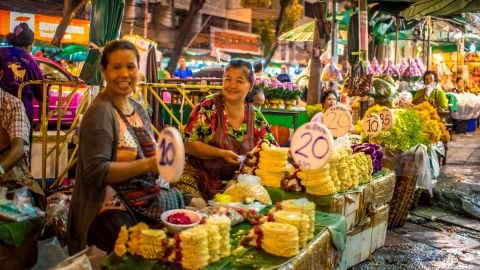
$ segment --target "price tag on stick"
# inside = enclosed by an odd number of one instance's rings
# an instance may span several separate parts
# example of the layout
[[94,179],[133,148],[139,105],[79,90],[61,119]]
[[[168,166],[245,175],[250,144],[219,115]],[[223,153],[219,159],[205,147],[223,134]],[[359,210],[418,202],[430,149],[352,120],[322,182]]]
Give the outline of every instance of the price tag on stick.
[[386,131],[392,128],[394,123],[394,116],[393,111],[387,108],[384,108],[381,112],[380,110],[379,116],[381,120],[382,124],[382,130],[385,131]]
[[352,125],[352,116],[346,107],[340,105],[336,105],[328,109],[324,114],[323,123],[327,126],[331,133],[335,137],[339,137],[345,135],[350,129]]
[[334,147],[332,135],[327,127],[317,122],[310,122],[297,129],[292,138],[291,143],[290,150],[293,160],[304,170],[314,170],[323,167],[330,159],[333,153]]
[[372,113],[372,114],[367,115],[363,120],[363,129],[367,136],[372,136],[374,137],[378,135],[382,130],[382,123],[380,117],[377,115]]
[[185,162],[185,150],[182,138],[179,131],[175,128],[171,127],[166,127],[161,133],[158,139],[157,149],[156,151],[157,165],[159,169],[160,175],[165,181],[170,182],[174,182],[178,180],[182,173],[184,168]]

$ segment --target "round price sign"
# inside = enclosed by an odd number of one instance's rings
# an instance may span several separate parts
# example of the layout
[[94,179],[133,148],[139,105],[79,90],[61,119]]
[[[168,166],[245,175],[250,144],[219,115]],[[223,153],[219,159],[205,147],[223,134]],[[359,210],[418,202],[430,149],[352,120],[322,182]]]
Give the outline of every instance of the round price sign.
[[350,129],[352,125],[352,116],[346,107],[340,105],[336,105],[328,109],[324,114],[323,123],[327,126],[331,133],[335,137],[339,137],[345,135]]
[[375,114],[370,114],[363,118],[363,129],[367,136],[372,136],[374,137],[378,135],[382,130],[382,124],[381,120],[379,116]]
[[310,122],[297,129],[292,138],[291,143],[290,150],[293,160],[304,170],[314,170],[323,167],[330,159],[333,153],[334,147],[332,134],[327,127],[317,122]]
[[382,124],[382,130],[386,131],[392,128],[394,123],[394,116],[393,111],[387,108],[384,108],[381,112],[380,110],[379,116],[381,120]]
[[182,138],[178,130],[172,127],[166,127],[161,133],[158,139],[157,150],[156,152],[157,164],[159,171],[160,176],[164,178],[168,182],[175,182],[181,175],[183,171],[185,162],[185,150]]

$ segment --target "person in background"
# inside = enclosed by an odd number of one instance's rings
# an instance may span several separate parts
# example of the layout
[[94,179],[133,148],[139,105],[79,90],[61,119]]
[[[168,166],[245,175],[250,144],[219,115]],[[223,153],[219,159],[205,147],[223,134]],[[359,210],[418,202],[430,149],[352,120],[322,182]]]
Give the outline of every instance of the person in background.
[[166,79],[170,79],[171,77],[170,73],[165,69],[162,68],[162,64],[161,62],[157,62],[157,70],[158,78],[159,80]]
[[205,200],[212,199],[215,194],[223,192],[226,186],[223,181],[232,179],[241,162],[241,157],[251,151],[259,141],[264,140],[277,144],[270,131],[270,127],[262,113],[251,104],[252,100],[248,93],[252,91],[254,80],[254,76],[251,64],[243,60],[232,60],[225,69],[221,94],[217,93],[206,97],[201,103],[195,106],[191,113],[184,132],[186,154],[188,155],[183,174],[175,185],[179,190],[197,195],[201,195]]
[[252,104],[260,111],[265,101],[265,98],[263,90],[259,87],[255,85],[249,95],[251,95],[251,100],[253,100]]
[[133,44],[124,40],[115,40],[105,45],[100,62],[100,69],[106,84],[105,90],[98,94],[85,113],[80,126],[78,157],[75,184],[70,204],[67,234],[68,249],[72,255],[85,248],[86,244],[95,245],[104,251],[111,252],[121,226],[131,226],[141,221],[156,227],[161,223],[160,213],[174,209],[183,208],[188,205],[202,207],[205,201],[181,194],[177,189],[169,187],[158,174],[157,160],[155,156],[156,144],[150,120],[142,106],[129,97],[136,85],[138,75],[139,53]]
[[187,67],[187,63],[185,57],[180,57],[179,60],[179,68],[177,68],[174,72],[174,76],[175,78],[186,79],[191,79],[193,76],[193,71]]
[[277,77],[278,80],[283,83],[284,82],[291,82],[291,79],[289,73],[288,65],[284,64],[282,64],[281,67],[281,71],[279,75]]
[[268,75],[264,74],[263,71],[263,64],[260,62],[256,62],[253,64],[254,72],[254,78],[265,78],[269,79]]
[[0,88],[0,187],[16,188],[22,186],[27,187],[34,196],[37,205],[44,209],[46,202],[44,193],[37,182],[32,176],[28,167],[30,124],[25,112],[22,102],[15,97],[6,92]]
[[328,91],[324,91],[321,95],[321,102],[323,110],[323,112],[320,112],[314,115],[311,120],[313,122],[318,122],[323,123],[323,113],[325,112],[331,107],[336,105],[338,97],[336,91],[332,90],[326,90]]
[[67,60],[67,70],[72,74],[76,76],[80,75],[79,74],[79,71],[77,66],[76,66],[72,60]]
[[[44,80],[41,70],[36,62],[30,54],[32,50],[34,39],[34,33],[26,23],[21,23],[15,27],[13,32],[8,34],[6,38],[11,47],[0,48],[0,57],[4,63],[0,71],[0,87],[8,93],[16,97],[18,96],[19,87],[23,82],[33,80]],[[25,107],[26,114],[30,123],[30,138],[29,143],[31,144],[34,111],[32,102],[34,98],[40,103],[40,108],[42,107],[43,95],[43,86],[40,84],[29,84],[22,88],[22,101]]]
[[423,79],[425,87],[417,92],[414,97],[412,101],[413,104],[419,104],[425,101],[430,102],[434,107],[438,107],[444,109],[448,109],[448,100],[444,92],[441,88],[438,83],[438,79],[436,73],[428,69],[424,74]]
[[452,91],[452,92],[457,93],[465,93],[465,84],[464,80],[460,77],[459,76],[456,80],[456,84]]

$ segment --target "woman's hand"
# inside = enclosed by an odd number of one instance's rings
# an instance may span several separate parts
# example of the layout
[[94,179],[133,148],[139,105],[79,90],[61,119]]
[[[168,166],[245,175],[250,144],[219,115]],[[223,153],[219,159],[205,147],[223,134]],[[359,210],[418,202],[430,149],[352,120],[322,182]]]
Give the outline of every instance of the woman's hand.
[[152,157],[147,158],[148,162],[149,171],[156,174],[159,174],[159,169],[158,169],[156,156],[152,156]]
[[239,159],[239,155],[238,155],[231,151],[227,150],[221,150],[221,158],[225,160],[226,162],[230,164],[234,164],[235,165],[240,163]]
[[196,197],[197,198],[192,198],[192,199],[189,206],[192,207],[193,207],[199,210],[207,207],[207,205],[206,201],[202,198]]

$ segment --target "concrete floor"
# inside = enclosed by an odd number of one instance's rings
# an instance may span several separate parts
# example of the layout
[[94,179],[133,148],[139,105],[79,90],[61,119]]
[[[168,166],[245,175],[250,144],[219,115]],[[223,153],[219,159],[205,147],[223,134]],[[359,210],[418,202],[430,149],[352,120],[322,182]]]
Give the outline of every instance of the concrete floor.
[[388,269],[473,269],[480,269],[480,129],[475,132],[464,134],[455,134],[452,141],[448,143],[447,164],[441,167],[440,175],[436,186],[433,191],[434,195],[426,204],[418,207],[410,212],[409,221],[402,228],[388,229],[385,246],[374,252],[368,260],[351,268],[355,270]]

